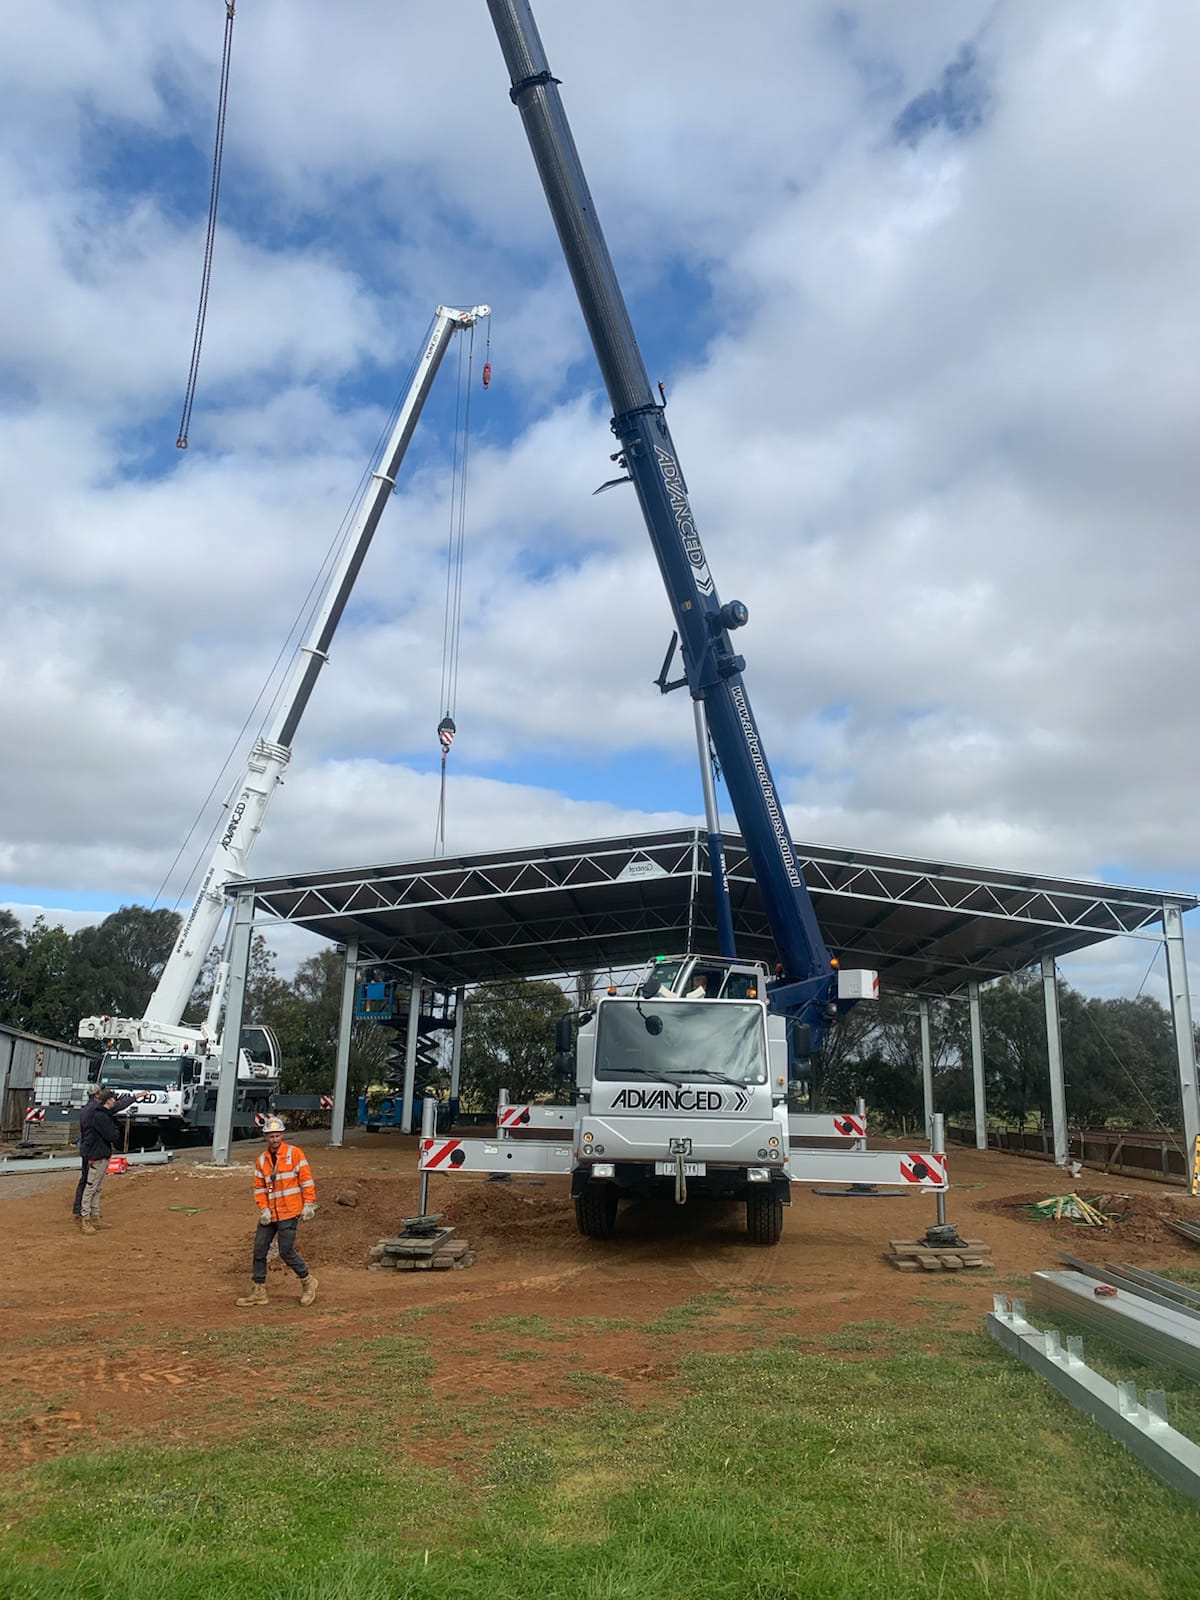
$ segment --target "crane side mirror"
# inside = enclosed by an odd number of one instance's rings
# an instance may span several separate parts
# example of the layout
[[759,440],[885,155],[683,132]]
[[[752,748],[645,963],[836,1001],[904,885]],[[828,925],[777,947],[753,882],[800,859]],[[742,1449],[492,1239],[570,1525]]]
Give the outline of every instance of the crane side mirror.
[[657,995],[662,987],[662,980],[657,973],[650,975],[642,984],[640,988],[641,998],[650,999]]
[[556,1021],[555,1028],[555,1050],[560,1054],[569,1054],[573,1047],[573,1029],[571,1016],[567,1014],[559,1017]]

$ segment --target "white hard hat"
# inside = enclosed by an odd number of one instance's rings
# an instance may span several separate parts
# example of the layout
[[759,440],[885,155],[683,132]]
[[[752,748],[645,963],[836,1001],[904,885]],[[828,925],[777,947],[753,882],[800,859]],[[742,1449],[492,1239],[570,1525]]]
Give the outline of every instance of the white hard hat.
[[278,1116],[269,1116],[265,1120],[262,1126],[262,1133],[264,1136],[274,1133],[282,1133],[286,1132],[286,1126],[282,1118]]

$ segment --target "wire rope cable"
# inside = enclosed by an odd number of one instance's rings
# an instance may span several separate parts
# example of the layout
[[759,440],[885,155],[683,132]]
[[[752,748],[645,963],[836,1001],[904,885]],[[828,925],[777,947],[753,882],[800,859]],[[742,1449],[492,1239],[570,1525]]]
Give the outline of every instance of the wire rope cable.
[[441,753],[440,782],[433,854],[444,854],[447,787],[447,761],[457,730],[454,716],[457,706],[464,579],[464,563],[475,328],[473,323],[467,340],[459,345],[446,563],[446,583],[443,610],[443,627],[440,704],[445,708],[437,729]]
[[[317,571],[294,616],[286,636],[262,682],[254,702],[229,747],[222,762],[151,902],[152,907],[159,904],[238,753],[244,749],[247,734],[255,728],[255,738],[261,738],[277,709],[288,681],[288,670],[299,652],[299,641],[307,636],[333,567],[343,551],[355,517],[379,465],[415,373],[418,358],[414,360],[375,443],[369,464],[362,472],[337,529],[325,551]],[[199,846],[187,876],[176,894],[171,909],[176,910],[188,896],[223,824],[223,813],[219,813]],[[427,344],[435,319],[430,320],[422,346]]]
[[198,377],[199,362],[205,327],[212,271],[223,157],[236,0],[225,0],[226,17],[219,88],[216,129],[212,167],[209,205],[200,293],[194,329],[193,345],[176,447],[184,450],[188,449],[190,424]]

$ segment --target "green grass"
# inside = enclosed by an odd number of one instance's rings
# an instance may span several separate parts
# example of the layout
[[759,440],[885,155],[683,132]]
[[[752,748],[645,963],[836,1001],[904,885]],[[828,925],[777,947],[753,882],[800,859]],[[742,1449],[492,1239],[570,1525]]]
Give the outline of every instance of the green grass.
[[501,1333],[558,1342],[567,1340],[570,1336],[564,1328],[543,1316],[537,1314],[525,1316],[512,1315],[488,1319],[472,1325],[476,1331]]
[[[344,1341],[323,1353],[323,1366],[346,1401],[319,1414],[301,1402],[248,1411],[243,1437],[201,1448],[122,1443],[92,1435],[59,1459],[9,1473],[0,1485],[0,1592],[6,1600],[472,1600],[952,1600],[1165,1600],[1193,1593],[1200,1564],[1200,1508],[1167,1488],[980,1331],[949,1333],[936,1361],[919,1351],[921,1333],[866,1321],[840,1331],[870,1347],[856,1362],[785,1335],[774,1347],[727,1354],[703,1350],[712,1297],[699,1297],[681,1323],[678,1375],[628,1406],[621,1383],[583,1365],[565,1374],[573,1409],[466,1394],[458,1405],[434,1405],[419,1393],[433,1359],[411,1335]],[[568,1320],[516,1318],[527,1335],[532,1320],[560,1334]]]

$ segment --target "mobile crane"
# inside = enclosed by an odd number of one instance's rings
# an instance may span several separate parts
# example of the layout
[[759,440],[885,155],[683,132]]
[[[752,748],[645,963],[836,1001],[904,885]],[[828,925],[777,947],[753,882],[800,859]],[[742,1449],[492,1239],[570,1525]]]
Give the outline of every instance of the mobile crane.
[[[731,635],[749,620],[740,600],[721,601],[705,555],[662,400],[653,393],[529,0],[487,0],[511,82],[510,97],[519,110],[613,409],[614,459],[636,493],[671,605],[685,675],[676,686],[666,682],[675,639],[658,681],[663,689],[685,685],[700,706],[742,832],[780,958],[776,972],[737,962],[728,948],[720,958],[678,957],[672,975],[688,983],[702,960],[716,980],[708,996],[692,999],[651,969],[633,997],[607,996],[581,1017],[576,1040],[559,1038],[560,1051],[574,1041],[575,1108],[501,1105],[496,1142],[439,1139],[433,1126],[423,1130],[420,1170],[570,1171],[579,1229],[601,1239],[612,1233],[621,1193],[666,1193],[683,1203],[690,1187],[745,1200],[749,1234],[756,1243],[776,1243],[793,1181],[830,1181],[831,1177],[941,1189],[946,1185],[944,1157],[866,1152],[862,1117],[831,1118],[788,1116],[789,1047],[809,1055],[840,1010],[877,992],[876,974],[841,971],[825,945],[777,793]],[[572,1127],[571,1145],[537,1147],[512,1137],[521,1130],[560,1129]],[[849,1140],[852,1149],[792,1151],[790,1138],[807,1134]]]
[[[487,305],[463,310],[439,306],[384,448],[358,504],[312,624],[267,733],[255,742],[239,784],[227,802],[228,816],[150,1001],[142,1017],[92,1016],[79,1021],[78,1037],[104,1043],[98,1081],[121,1092],[140,1091],[137,1119],[164,1128],[213,1127],[221,1052],[220,1027],[228,980],[228,961],[220,962],[206,1019],[196,1027],[181,1021],[199,973],[225,916],[227,886],[246,876],[246,860],[290,760],[294,735],[328,657],[332,640],[388,500],[428,394],[453,336],[491,314]],[[269,1029],[253,1024],[241,1030],[234,1125],[244,1130],[273,1105],[280,1078],[279,1044]]]

